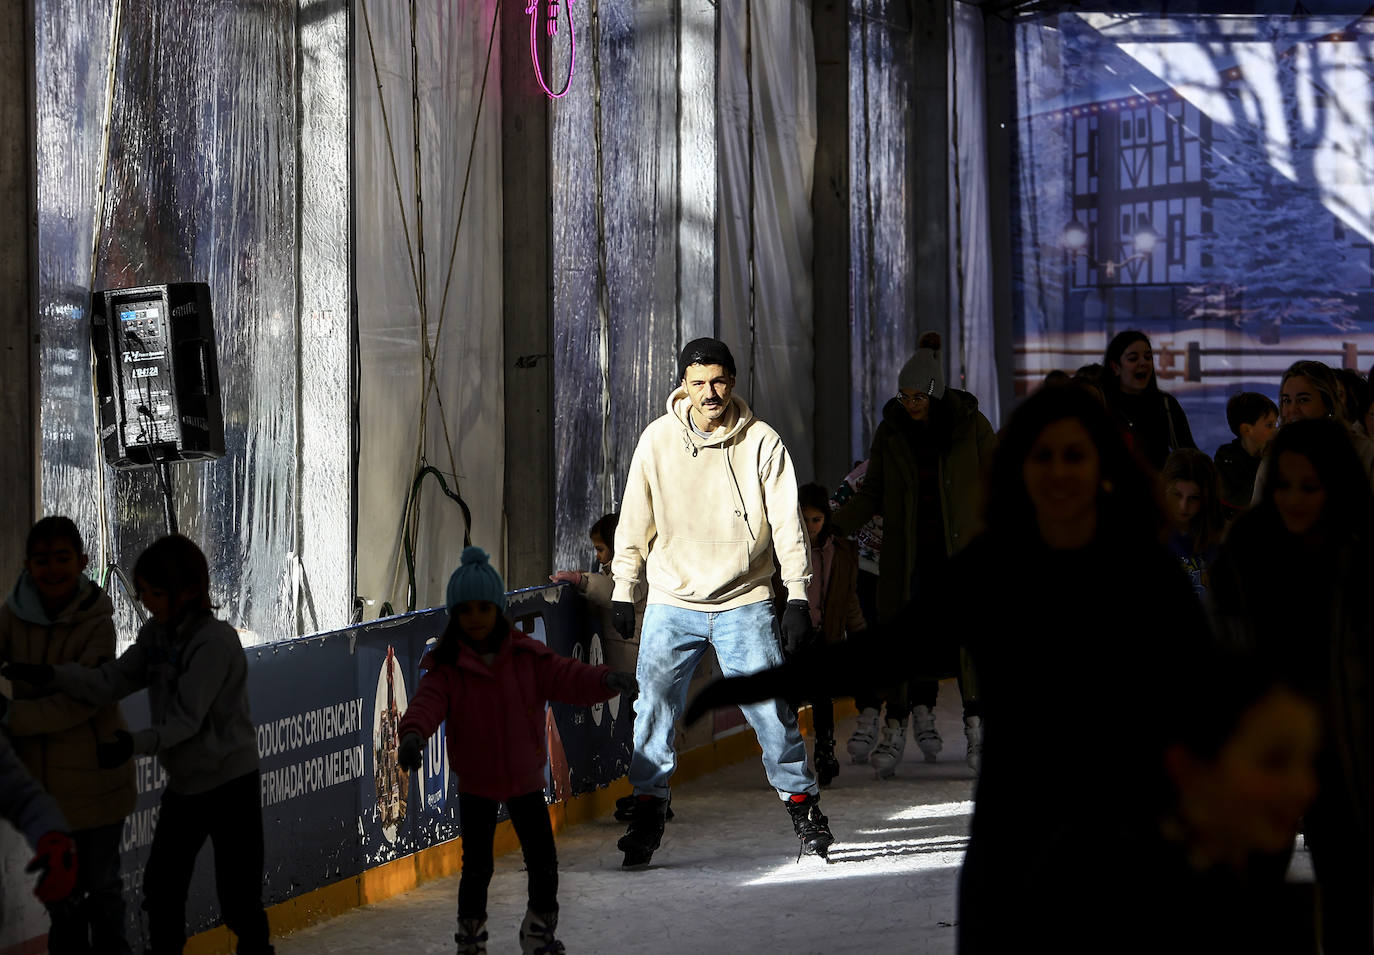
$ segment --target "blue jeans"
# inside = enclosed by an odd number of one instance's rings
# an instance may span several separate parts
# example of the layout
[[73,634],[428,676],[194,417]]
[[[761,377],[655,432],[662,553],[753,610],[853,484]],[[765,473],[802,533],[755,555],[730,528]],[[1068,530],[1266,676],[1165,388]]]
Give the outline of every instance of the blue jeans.
[[[685,707],[689,681],[708,645],[713,645],[724,677],[752,674],[783,663],[778,624],[771,600],[719,612],[689,610],[663,604],[649,604],[645,609],[637,671],[640,693],[635,703],[634,750],[628,777],[636,793],[668,798],[669,780],[676,767],[673,726]],[[805,747],[793,710],[781,699],[740,707],[763,749],[763,763],[768,779],[783,800],[796,793],[815,793],[819,791],[807,763]]]

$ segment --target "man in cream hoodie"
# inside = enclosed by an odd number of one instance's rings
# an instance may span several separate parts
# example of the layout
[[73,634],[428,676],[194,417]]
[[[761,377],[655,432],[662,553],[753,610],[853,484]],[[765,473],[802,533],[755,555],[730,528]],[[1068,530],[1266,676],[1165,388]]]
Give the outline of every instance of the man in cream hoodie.
[[[667,412],[644,429],[629,467],[613,561],[613,622],[622,636],[633,633],[635,590],[647,580],[648,598],[643,617],[637,675],[641,693],[635,704],[634,752],[629,775],[637,799],[628,831],[619,842],[627,869],[646,866],[662,837],[671,776],[675,768],[674,723],[684,708],[689,681],[708,644],[714,647],[722,673],[727,677],[754,673],[782,663],[784,643],[794,650],[811,628],[805,588],[810,575],[808,538],[801,520],[793,466],[779,435],[733,394],[736,365],[725,343],[705,337],[688,343],[679,359],[681,382],[668,399]],[[789,812],[804,851],[825,856],[833,838],[818,803],[818,787],[809,768],[794,711],[780,699],[742,707],[760,743],[767,776]],[[775,553],[789,601],[780,627],[774,608],[771,583]]]

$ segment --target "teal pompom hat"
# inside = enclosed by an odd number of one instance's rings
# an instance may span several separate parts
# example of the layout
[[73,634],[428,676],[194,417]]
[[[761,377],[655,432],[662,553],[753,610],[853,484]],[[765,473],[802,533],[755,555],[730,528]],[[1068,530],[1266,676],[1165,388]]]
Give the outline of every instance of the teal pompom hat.
[[451,615],[458,604],[468,601],[485,601],[495,604],[502,614],[506,613],[507,605],[504,583],[498,572],[490,565],[488,554],[480,547],[470,546],[463,549],[460,565],[449,578],[446,594],[446,607]]

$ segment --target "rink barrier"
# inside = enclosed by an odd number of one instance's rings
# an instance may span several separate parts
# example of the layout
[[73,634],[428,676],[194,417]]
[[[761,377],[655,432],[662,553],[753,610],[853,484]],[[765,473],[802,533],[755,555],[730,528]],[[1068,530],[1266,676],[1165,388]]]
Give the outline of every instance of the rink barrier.
[[[419,662],[447,625],[447,612],[441,608],[377,620],[338,631],[247,649],[249,699],[258,736],[266,845],[263,894],[275,936],[460,871],[461,847],[456,788],[448,770],[444,726],[431,738],[422,768],[411,778],[397,767],[395,728],[420,678]],[[632,743],[630,707],[618,698],[589,708],[550,704],[546,719],[551,758],[545,773],[554,829],[610,815],[615,799],[629,792],[626,776]],[[574,587],[553,585],[508,593],[508,615],[515,625],[560,654],[595,663],[603,662],[602,635],[611,633],[607,615],[590,607]],[[127,936],[136,951],[145,943],[140,908],[142,875],[166,778],[154,760],[139,756],[136,767],[138,804],[126,823],[121,858],[128,917]],[[685,782],[760,752],[737,710],[716,713],[714,724],[689,734],[704,743],[684,750],[675,782]],[[203,852],[187,896],[188,953],[231,952],[231,936],[219,921],[209,858]],[[138,693],[123,703],[126,720],[133,729],[148,725],[146,695]],[[497,852],[514,851],[518,846],[508,822],[498,828]]]
[[[416,859],[418,853],[453,842],[460,834],[456,785],[449,770],[444,725],[430,738],[422,768],[413,775],[399,769],[395,731],[421,676],[420,661],[446,627],[447,612],[439,608],[377,620],[338,631],[248,649],[248,690],[260,757],[261,797],[266,838],[263,899],[294,923],[305,915],[288,915],[317,904],[331,912],[395,892],[392,888],[452,867],[442,852]],[[627,774],[632,740],[630,706],[618,698],[589,708],[552,704],[545,710],[550,759],[545,771],[549,801],[560,802],[602,788]],[[596,663],[602,660],[602,634],[609,632],[600,612],[590,613],[583,597],[567,585],[552,585],[509,593],[507,614],[515,626],[562,655]],[[139,905],[143,874],[166,778],[154,759],[139,757],[136,766],[138,806],[126,822],[121,859],[128,913],[127,936],[137,951],[145,940]],[[187,922],[191,935],[210,929],[220,920],[211,867],[204,853],[189,887]],[[145,693],[124,701],[125,718],[133,729],[149,724]],[[328,886],[354,886],[317,894]]]
[[[279,938],[362,905],[375,903],[411,890],[428,881],[452,876],[461,872],[461,837],[358,874],[355,878],[324,887],[267,908],[273,938]],[[732,764],[756,758],[762,752],[750,727],[733,723],[724,735],[680,753],[674,786],[688,784]],[[617,799],[632,792],[627,779],[622,777],[603,788],[548,805],[555,834],[567,827],[610,817]],[[189,939],[185,955],[229,955],[233,950],[233,937],[222,924]],[[494,847],[497,856],[518,851],[520,845],[508,820],[497,825]],[[835,700],[835,718],[839,720],[858,715],[851,699]],[[812,735],[811,711],[808,706],[798,716],[803,733]]]

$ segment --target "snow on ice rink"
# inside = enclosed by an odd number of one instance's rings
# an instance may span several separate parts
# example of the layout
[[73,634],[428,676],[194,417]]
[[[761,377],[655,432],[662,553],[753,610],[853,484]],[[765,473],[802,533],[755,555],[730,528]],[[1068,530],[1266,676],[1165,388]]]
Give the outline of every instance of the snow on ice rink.
[[[943,682],[936,716],[946,745],[937,763],[927,764],[910,738],[896,778],[879,783],[867,766],[851,766],[841,751],[842,772],[821,798],[836,840],[829,865],[811,856],[796,862],[798,844],[786,810],[766,782],[759,759],[751,759],[679,787],[672,798],[675,815],[648,871],[625,872],[615,845],[625,826],[609,818],[571,827],[558,836],[561,911],[559,935],[571,955],[594,953],[901,953],[951,955],[955,950],[955,892],[971,811],[974,780],[965,763],[965,743],[956,685]],[[278,955],[401,951],[413,953],[453,952],[458,876],[425,884],[406,894],[349,912],[276,941]],[[525,911],[526,883],[519,853],[498,856],[490,893],[488,926],[490,955],[518,954],[517,930]],[[853,719],[839,723],[839,751],[853,727]]]

